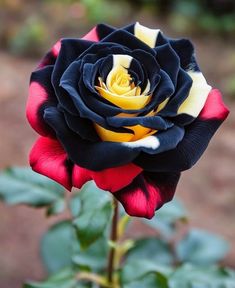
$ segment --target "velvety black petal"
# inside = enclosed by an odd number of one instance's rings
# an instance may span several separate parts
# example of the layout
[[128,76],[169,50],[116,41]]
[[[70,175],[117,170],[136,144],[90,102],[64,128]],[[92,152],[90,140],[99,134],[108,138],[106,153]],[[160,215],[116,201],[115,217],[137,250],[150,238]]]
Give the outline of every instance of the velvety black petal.
[[100,43],[94,43],[86,50],[81,54],[77,60],[83,60],[86,62],[93,63],[97,61],[99,59],[106,56],[114,54],[125,54],[129,55],[131,52],[131,50],[126,47],[121,45],[118,43],[102,42],[98,42]]
[[74,163],[80,166],[91,170],[98,171],[108,168],[120,166],[132,162],[139,152],[117,142],[106,142],[106,141],[94,143],[87,141],[82,140],[79,136],[71,131],[66,124],[63,114],[59,112],[56,108],[49,108],[45,110],[44,117],[45,121],[55,130],[58,139],[64,148],[70,160]]
[[211,138],[219,127],[223,121],[215,119],[208,120],[204,120],[197,118],[193,123],[186,127],[184,137],[175,149],[162,153],[154,155],[149,155],[145,153],[141,153],[133,162],[140,166],[144,169],[148,171],[164,172],[181,171],[186,170],[190,168],[196,163],[203,153],[207,147]]
[[190,40],[186,39],[181,39],[173,40],[175,39],[171,39],[169,40],[170,44],[180,58],[180,63],[182,68],[187,71],[189,70],[192,71],[197,71],[199,72],[200,70],[195,58],[195,54],[193,45]]
[[170,78],[167,73],[160,69],[160,71],[158,77],[159,84],[157,86],[151,97],[151,101],[142,109],[138,111],[140,113],[139,116],[144,116],[146,115],[153,110],[156,110],[159,104],[163,102],[165,100],[170,97],[174,94],[175,88]]
[[[147,78],[150,82],[150,89],[149,94],[150,94],[154,91],[156,87],[159,82],[159,76],[160,68],[157,61],[155,57],[149,53],[141,50],[139,49],[137,49],[133,51],[132,55],[134,58],[139,60],[143,67],[143,70],[147,72],[144,74],[146,74],[145,78]],[[144,86],[143,89],[145,88]]]
[[156,52],[143,42],[137,38],[132,34],[126,31],[121,29],[118,29],[106,37],[101,40],[100,43],[109,42],[113,43],[117,43],[132,50],[139,49],[147,52],[155,56]]
[[157,115],[155,116],[151,116],[123,117],[107,117],[107,123],[112,126],[114,127],[118,127],[129,126],[139,125],[153,129],[158,130],[165,130],[173,126],[173,123]]
[[82,118],[79,116],[75,116],[71,114],[65,112],[64,115],[66,122],[68,126],[71,130],[79,135],[82,139],[94,142],[100,141],[100,139],[95,130],[94,127],[93,123],[88,119],[84,118]]
[[151,155],[161,153],[161,152],[170,150],[175,148],[183,138],[184,136],[184,128],[175,125],[165,131],[157,132],[153,135],[131,142],[124,142],[123,145],[130,147],[134,150],[146,152],[146,153]]
[[176,87],[175,92],[172,96],[167,104],[164,109],[162,109],[159,113],[160,116],[165,117],[173,117],[177,115],[177,112],[179,107],[187,97],[189,94],[190,89],[192,85],[192,79],[184,70],[180,68],[178,75],[178,78]]
[[55,64],[51,80],[56,93],[57,98],[60,103],[66,110],[75,115],[77,114],[77,110],[74,105],[71,99],[68,95],[65,90],[60,87],[60,79],[64,72],[70,64],[78,58],[83,51],[88,49],[93,43],[93,42],[85,40],[79,39],[63,39],[61,42],[61,49]]
[[175,86],[177,82],[178,74],[180,67],[180,60],[178,56],[171,46],[168,44],[166,44],[155,48],[157,55],[156,57],[159,64],[162,70],[163,70],[168,74],[172,81],[174,85]]
[[191,70],[192,71],[200,71],[200,70],[195,58],[195,54],[193,45],[190,40],[182,38],[183,39],[174,39],[167,37],[162,33],[160,32],[157,38],[156,44],[156,48],[162,45],[170,44],[173,49],[174,49],[180,60],[180,64],[181,68],[187,71]]
[[109,25],[101,23],[102,24],[98,24],[96,27],[96,31],[98,35],[99,40],[101,40],[107,36],[109,35],[117,29]]
[[[112,130],[116,132],[121,132],[134,133],[130,129],[122,128],[113,128],[108,125],[104,117],[96,112],[102,104],[102,102],[97,101],[97,107],[93,110],[89,108],[92,104],[92,102],[95,98],[89,96],[88,91],[85,86],[81,77],[79,81],[80,69],[80,65],[79,61],[77,61],[72,63],[63,75],[61,79],[60,85],[66,90],[73,102],[76,108],[79,112],[80,117],[89,119],[94,123],[98,124],[103,127],[107,129]],[[85,65],[91,65],[90,63]],[[79,86],[79,91],[77,90]]]

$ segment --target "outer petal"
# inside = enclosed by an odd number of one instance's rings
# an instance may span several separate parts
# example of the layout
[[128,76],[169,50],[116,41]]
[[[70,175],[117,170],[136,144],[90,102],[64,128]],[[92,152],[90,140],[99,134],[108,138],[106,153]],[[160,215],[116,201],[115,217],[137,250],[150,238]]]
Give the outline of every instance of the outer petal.
[[30,81],[29,94],[26,107],[26,115],[29,122],[33,129],[37,131],[40,135],[44,136],[53,135],[53,131],[45,122],[43,118],[43,113],[44,109],[48,107],[57,105],[57,100],[50,80],[53,68],[52,66],[48,66],[43,68],[32,73]]
[[217,119],[221,121],[222,121],[226,119],[229,113],[229,111],[228,109],[223,102],[222,96],[219,90],[217,89],[213,89],[209,94],[206,102],[199,116],[199,118],[206,120],[213,119]]
[[83,38],[82,36],[82,39],[91,41],[98,42],[99,40],[97,32],[97,27],[95,26],[92,30],[87,33]]
[[143,172],[135,178],[133,182],[128,186],[117,192],[113,194],[123,205],[126,211],[130,216],[143,217],[150,219],[154,216],[155,210],[160,208],[163,204],[169,201],[173,198],[174,194],[180,175],[180,173],[155,173]]
[[57,97],[60,104],[72,114],[77,114],[77,111],[72,102],[72,101],[63,88],[60,87],[60,80],[62,76],[65,71],[73,61],[75,61],[85,50],[91,46],[94,42],[82,39],[68,39],[70,38],[61,40],[61,49],[54,66],[53,71],[51,78],[51,81],[55,91]]
[[33,170],[50,178],[54,180],[62,185],[70,191],[72,187],[71,178],[70,172],[71,168],[65,152],[59,142],[56,140],[45,137],[40,137],[35,144],[32,149],[29,156],[30,164]]
[[61,46],[61,42],[59,39],[59,41],[55,43],[55,44],[47,54],[43,57],[38,66],[38,68],[42,68],[49,65],[53,65],[55,62],[57,57],[58,57],[60,50]]
[[176,148],[156,155],[148,155],[147,153],[143,153],[135,159],[134,163],[142,167],[144,170],[160,172],[171,171],[182,171],[191,168],[199,159],[207,147],[212,137],[219,127],[229,114],[229,111],[222,101],[222,96],[218,90],[212,89],[208,96],[205,104],[197,119],[193,123],[186,127],[185,135],[181,142],[177,146]]
[[125,165],[113,168],[105,169],[99,172],[86,169],[75,165],[73,169],[73,187],[81,188],[86,182],[90,180],[94,180],[97,186],[101,189],[106,190],[110,192],[115,192],[125,187],[130,184],[135,177],[142,172],[142,169],[136,165],[131,163]]

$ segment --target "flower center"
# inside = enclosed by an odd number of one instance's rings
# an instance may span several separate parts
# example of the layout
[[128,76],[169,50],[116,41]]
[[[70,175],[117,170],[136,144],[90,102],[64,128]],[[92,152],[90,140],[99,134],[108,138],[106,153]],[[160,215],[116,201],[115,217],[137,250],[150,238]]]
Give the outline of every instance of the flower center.
[[[136,85],[131,75],[128,70],[130,66],[131,62],[133,58],[128,55],[123,55],[113,55],[113,67],[110,71],[105,80],[98,76],[98,85],[94,86],[101,96],[110,102],[121,108],[125,110],[138,110],[143,108],[147,105],[151,98],[151,95],[149,95],[149,90],[150,86],[149,81],[147,86],[144,91],[141,91],[141,87]],[[135,141],[142,138],[152,134],[156,132],[149,128],[138,125],[131,126],[125,127],[132,130],[134,134],[128,133],[119,133],[108,130],[104,128],[97,124],[94,124],[96,131],[103,141],[124,142]],[[130,114],[122,113],[116,116],[119,117],[134,117],[139,114]],[[153,115],[151,113],[145,116]]]
[[[105,83],[101,77],[98,78],[99,82],[99,86],[94,87],[99,91],[100,95],[107,99],[107,98],[111,98],[108,100],[115,104],[119,106],[114,99],[114,98],[119,99],[116,97],[121,96],[140,96],[141,92],[141,88],[138,86],[136,86],[131,76],[126,68],[120,65],[119,65],[115,67],[109,72]],[[132,109],[134,108],[125,107],[125,109]],[[147,100],[147,98],[145,95],[145,100]],[[123,108],[122,106],[119,107]]]

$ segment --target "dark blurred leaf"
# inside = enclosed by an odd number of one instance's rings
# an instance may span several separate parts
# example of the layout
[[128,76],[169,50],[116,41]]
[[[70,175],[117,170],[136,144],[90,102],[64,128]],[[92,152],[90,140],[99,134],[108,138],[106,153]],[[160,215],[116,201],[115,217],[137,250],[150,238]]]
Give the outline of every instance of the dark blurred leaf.
[[128,283],[135,282],[152,273],[153,273],[160,276],[159,277],[166,280],[172,271],[172,269],[167,266],[158,265],[156,262],[149,260],[145,260],[140,259],[136,260],[130,261],[122,268],[121,273],[121,280],[122,284],[126,284]]
[[222,259],[223,259],[227,252],[228,252],[229,246],[226,240],[217,235],[208,232],[203,230],[195,229],[191,229],[187,234],[176,246],[176,252],[178,257],[180,261],[185,262],[190,262],[196,264],[200,264],[204,265],[213,264]]
[[85,250],[79,250],[73,258],[73,262],[81,268],[84,267],[89,269],[93,271],[94,272],[98,272],[103,271],[107,263],[108,247],[107,241],[104,237],[99,239],[90,246]]
[[128,251],[128,253],[126,257],[126,262],[133,261],[140,259],[145,260],[152,259],[150,260],[156,263],[160,263],[166,265],[171,265],[173,261],[173,257],[170,251],[170,248],[168,244],[159,239],[151,238],[147,238],[145,239],[137,240],[135,243],[134,247]]
[[76,249],[78,249],[76,246],[78,245],[76,239],[74,229],[70,221],[62,221],[52,226],[43,237],[41,241],[41,252],[43,261],[49,273],[54,273],[59,271],[64,268],[72,265],[72,256]]
[[175,271],[169,278],[169,288],[227,288],[235,288],[235,272],[225,268],[211,267],[203,267],[193,266],[189,264],[186,264]]
[[126,284],[123,285],[123,288],[149,288],[147,287],[155,288],[153,287],[160,288],[168,288],[167,279],[166,277],[161,274],[157,273],[151,273],[136,281]]
[[154,217],[150,220],[145,219],[143,220],[146,224],[162,233],[166,238],[171,237],[175,231],[175,224],[179,221],[186,221],[187,214],[184,207],[183,206],[178,200],[174,199],[174,200],[164,205],[161,209],[157,211]]
[[47,210],[47,214],[48,216],[57,214],[62,213],[65,209],[65,203],[64,199],[60,199],[51,204],[51,206],[49,206]]
[[51,209],[50,213],[57,213],[62,211],[64,206],[62,203],[64,198],[64,188],[55,182],[46,177],[41,175],[34,172],[29,168],[23,167],[13,167],[8,169],[7,169],[0,174],[0,196],[3,200],[5,202],[10,205],[19,204],[26,204],[30,206],[37,207],[41,207],[51,205]]
[[81,209],[79,214],[77,218],[73,222],[81,245],[84,249],[93,243],[100,237],[104,234],[105,229],[110,221],[112,213],[112,206],[111,199],[110,195],[106,192],[96,187],[93,180],[85,185],[79,193],[81,202]]

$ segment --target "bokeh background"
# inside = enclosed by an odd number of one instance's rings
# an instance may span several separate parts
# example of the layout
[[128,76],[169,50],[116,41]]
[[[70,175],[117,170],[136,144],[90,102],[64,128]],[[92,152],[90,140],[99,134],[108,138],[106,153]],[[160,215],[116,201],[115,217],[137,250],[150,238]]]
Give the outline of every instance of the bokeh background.
[[[159,28],[168,35],[174,37],[190,37],[195,44],[198,62],[209,83],[223,91],[225,101],[231,109],[230,117],[218,132],[200,162],[192,170],[184,172],[177,190],[177,194],[190,212],[189,225],[208,229],[213,232],[219,233],[230,242],[231,248],[225,260],[225,264],[235,268],[235,140],[234,132],[235,126],[235,0],[114,0],[110,1],[102,0],[0,0],[0,169],[13,165],[27,165],[27,158],[28,152],[34,141],[36,135],[26,122],[24,112],[30,73],[34,68],[40,57],[61,37],[81,37],[98,22],[105,22],[118,27],[137,21],[144,25],[155,28]],[[46,276],[40,261],[38,245],[40,237],[50,224],[58,220],[57,216],[46,220],[45,211],[28,208],[23,206],[7,207],[0,203],[0,284],[1,288],[13,288],[20,287],[24,280],[29,279],[39,280]],[[133,229],[133,233],[142,233]]]

